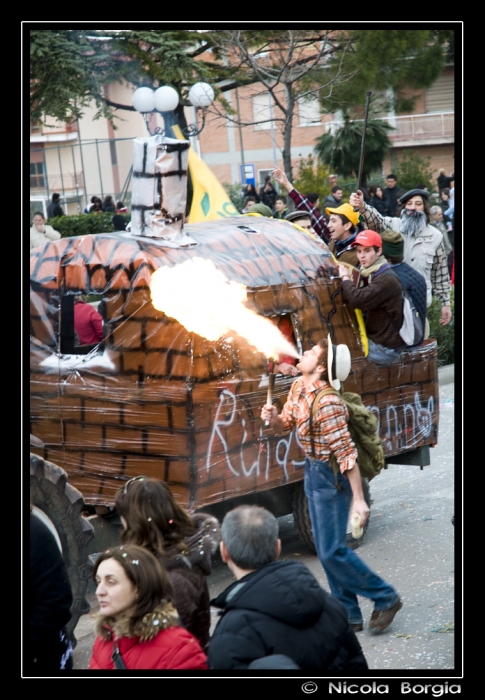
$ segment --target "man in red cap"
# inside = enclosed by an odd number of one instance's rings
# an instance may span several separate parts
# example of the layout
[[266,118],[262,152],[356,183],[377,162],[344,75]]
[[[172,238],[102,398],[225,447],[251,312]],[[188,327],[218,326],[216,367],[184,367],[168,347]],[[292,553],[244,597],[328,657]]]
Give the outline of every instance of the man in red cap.
[[356,287],[345,265],[339,264],[339,274],[342,280],[342,288],[344,297],[351,307],[363,310],[368,340],[368,358],[379,364],[388,365],[398,358],[405,346],[399,332],[403,322],[403,299],[401,282],[394,273],[382,252],[382,240],[379,234],[371,230],[365,230],[357,234],[354,242],[359,263],[360,279]]
[[[383,216],[375,209],[365,202],[361,191],[355,192],[350,195],[350,205],[357,208],[361,214],[366,226],[380,233],[387,229],[391,229],[400,233],[404,239],[404,261],[424,276],[427,284],[427,306],[431,306],[432,294],[439,300],[442,306],[440,322],[444,326],[450,323],[452,316],[450,301],[450,281],[445,251],[443,245],[443,235],[430,222],[429,192],[416,188],[399,196],[400,206],[396,216],[392,217]],[[429,335],[427,331],[425,338]]]

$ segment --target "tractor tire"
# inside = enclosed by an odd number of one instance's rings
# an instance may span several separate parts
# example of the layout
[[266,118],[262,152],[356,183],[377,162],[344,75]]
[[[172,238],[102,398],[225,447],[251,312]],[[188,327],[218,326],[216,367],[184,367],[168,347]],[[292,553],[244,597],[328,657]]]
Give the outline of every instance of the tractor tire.
[[82,515],[84,503],[81,493],[68,483],[67,473],[61,468],[31,452],[30,457],[30,498],[32,505],[42,512],[39,516],[47,516],[47,526],[55,529],[54,535],[60,544],[63,557],[67,569],[73,597],[70,620],[65,627],[74,647],[76,643],[74,632],[80,616],[90,611],[90,606],[86,598],[86,591],[92,567],[88,555],[88,544],[94,535],[93,527]]
[[[294,489],[292,507],[295,525],[301,539],[314,553],[316,553],[306,495],[305,496],[303,481],[296,484]],[[357,549],[363,540],[369,524],[370,515],[364,527],[362,536],[358,538],[353,538],[349,522],[346,537],[346,544],[353,550]],[[369,485],[367,479],[362,479],[362,484],[365,500],[370,509],[371,502]]]

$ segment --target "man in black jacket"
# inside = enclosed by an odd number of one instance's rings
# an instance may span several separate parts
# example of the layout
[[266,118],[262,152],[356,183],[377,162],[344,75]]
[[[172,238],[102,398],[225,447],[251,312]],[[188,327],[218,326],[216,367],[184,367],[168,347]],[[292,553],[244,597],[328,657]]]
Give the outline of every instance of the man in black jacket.
[[396,217],[400,204],[399,199],[405,192],[402,188],[397,185],[397,177],[392,173],[386,176],[386,181],[387,187],[383,191],[384,197],[388,200],[389,216]]
[[325,197],[323,206],[323,210],[322,214],[328,223],[329,215],[326,211],[327,208],[338,208],[343,204],[342,200],[343,196],[343,191],[341,187],[336,185],[331,188],[331,194]]
[[60,205],[60,195],[57,193],[53,193],[51,200],[51,202],[47,207],[47,214],[48,220],[58,216],[63,216],[64,214],[62,207]]
[[281,550],[281,543],[278,537],[278,525],[274,516],[264,508],[244,504],[227,513],[222,523],[220,549],[222,558],[237,580],[215,599],[210,604],[221,609],[220,619],[209,644],[208,663],[210,669],[244,669],[257,659],[273,655],[285,655],[304,670],[364,670],[368,668],[362,649],[349,622],[345,607],[337,598],[325,591],[305,565],[296,561],[277,561]]

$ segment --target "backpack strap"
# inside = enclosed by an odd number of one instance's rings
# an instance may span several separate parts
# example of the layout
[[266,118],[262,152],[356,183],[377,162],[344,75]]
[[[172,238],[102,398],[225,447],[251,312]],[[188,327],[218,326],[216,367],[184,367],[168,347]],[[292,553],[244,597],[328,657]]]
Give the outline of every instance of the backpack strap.
[[[312,404],[310,412],[309,424],[311,445],[311,455],[313,459],[316,459],[313,425],[316,415],[320,398],[326,395],[331,395],[342,396],[339,392],[331,387],[327,387],[319,392],[316,396]],[[335,475],[335,487],[340,491],[342,487],[338,484],[337,475],[338,472],[335,468],[335,464],[331,465]],[[335,457],[334,459],[336,464]],[[338,464],[337,469],[338,471]]]
[[391,269],[390,270],[391,266],[388,262],[386,262],[374,273],[372,273],[372,278],[376,277],[382,273],[389,270],[390,271],[394,274],[395,274]]

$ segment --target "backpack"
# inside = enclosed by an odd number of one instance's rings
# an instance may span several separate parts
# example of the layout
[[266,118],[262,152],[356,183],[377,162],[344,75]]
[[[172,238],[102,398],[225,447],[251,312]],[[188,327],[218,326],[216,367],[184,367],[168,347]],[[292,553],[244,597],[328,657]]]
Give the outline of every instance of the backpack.
[[423,320],[419,314],[414,303],[413,299],[409,290],[403,287],[403,323],[399,331],[401,337],[407,346],[413,346],[420,345],[424,338],[424,334],[425,330]]
[[400,329],[389,314],[387,313],[388,318],[399,333],[399,334],[407,347],[421,345],[424,339],[425,329],[425,320],[420,316],[411,293],[411,288],[404,286],[401,280],[394,270],[390,269],[389,265],[383,265],[380,269],[374,276],[376,276],[382,272],[386,271],[397,276],[400,281],[402,286],[403,308],[403,322]]
[[[384,455],[383,443],[377,431],[378,422],[376,416],[364,406],[360,395],[350,392],[341,392],[331,388],[326,388],[317,394],[312,406],[311,414],[314,421],[315,419],[319,401],[322,396],[332,394],[342,398],[349,412],[348,426],[350,435],[357,449],[359,469],[362,477],[370,481],[386,466]],[[333,453],[328,461],[336,475],[339,470],[339,465]]]

